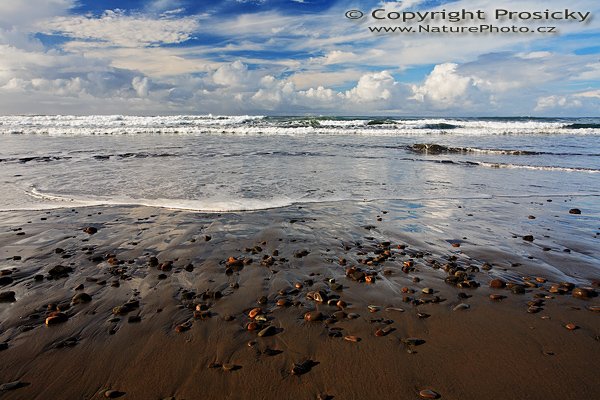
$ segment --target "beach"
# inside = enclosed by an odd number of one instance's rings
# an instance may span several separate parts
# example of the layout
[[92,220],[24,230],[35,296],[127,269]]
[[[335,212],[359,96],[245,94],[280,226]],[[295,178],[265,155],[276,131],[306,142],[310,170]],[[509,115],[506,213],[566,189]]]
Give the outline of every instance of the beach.
[[399,200],[325,202],[243,212],[201,212],[141,206],[98,206],[0,212],[0,249],[3,301],[0,305],[0,325],[2,398],[10,399],[58,398],[207,399],[300,399],[431,398],[454,399],[564,399],[593,398],[600,390],[594,367],[599,355],[598,255],[593,245],[600,239],[597,202],[595,196],[509,196],[491,199]]

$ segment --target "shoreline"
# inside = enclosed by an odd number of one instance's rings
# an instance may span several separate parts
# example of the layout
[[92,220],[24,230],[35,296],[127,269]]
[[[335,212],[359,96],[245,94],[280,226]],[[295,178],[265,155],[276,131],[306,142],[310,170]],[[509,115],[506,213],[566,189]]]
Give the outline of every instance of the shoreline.
[[[0,340],[7,348],[1,351],[0,385],[20,381],[20,386],[0,392],[4,398],[104,398],[107,390],[119,391],[124,399],[265,398],[419,398],[420,390],[433,389],[441,398],[570,399],[592,397],[600,392],[593,366],[600,353],[599,297],[600,263],[593,246],[598,240],[598,211],[591,201],[575,196],[554,201],[542,196],[535,198],[351,202],[340,204],[315,203],[239,213],[204,213],[134,206],[112,206],[36,211],[0,212],[0,269],[4,279],[0,292],[14,291],[15,302],[0,302]],[[46,327],[45,320],[54,312],[65,314],[64,320]],[[587,289],[588,299],[573,297],[573,288]],[[511,287],[491,288],[490,283],[496,279]],[[261,308],[258,319],[248,317],[253,308]],[[582,215],[568,214],[576,206],[582,209]],[[92,234],[82,231],[89,226],[97,230]],[[575,287],[554,286],[569,281]],[[315,301],[315,292],[326,299]],[[531,234],[534,242],[522,239]]]

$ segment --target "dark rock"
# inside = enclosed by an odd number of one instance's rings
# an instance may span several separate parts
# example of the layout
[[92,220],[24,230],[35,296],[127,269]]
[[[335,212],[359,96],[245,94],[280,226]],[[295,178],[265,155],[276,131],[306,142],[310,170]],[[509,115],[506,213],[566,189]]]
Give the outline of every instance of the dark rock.
[[107,398],[118,398],[124,396],[125,394],[126,393],[115,390],[108,390],[104,392],[104,397]]
[[91,235],[92,235],[98,232],[97,228],[93,227],[90,226],[83,229],[83,233],[84,232]]
[[428,389],[424,389],[419,392],[419,396],[422,398],[427,399],[436,399],[440,398],[440,395],[436,392],[432,390]]
[[71,301],[74,304],[87,303],[91,301],[93,299],[92,298],[89,294],[85,293],[79,293],[74,296],[73,297]]
[[1,277],[0,278],[0,286],[5,286],[13,283],[13,278],[9,276],[3,276]]
[[534,241],[534,237],[531,235],[526,235],[521,238],[525,241],[533,242]]
[[570,214],[574,214],[577,215],[581,214],[581,210],[577,208],[572,208],[574,209],[570,209],[569,212]]
[[266,337],[275,335],[278,331],[276,327],[272,325],[270,325],[258,332],[258,336],[261,337]]
[[50,276],[56,279],[56,278],[60,278],[67,277],[69,273],[73,272],[73,268],[68,266],[57,265],[49,270],[48,272]]
[[491,280],[489,285],[491,288],[500,289],[504,288],[506,285],[505,281],[504,281],[501,279],[495,279]]
[[311,322],[315,321],[319,321],[323,319],[323,314],[319,311],[310,311],[304,314],[304,319],[307,321],[311,321]]
[[573,289],[572,294],[573,297],[584,299],[588,299],[596,296],[597,295],[596,291],[592,288],[582,287],[578,287]]
[[23,382],[19,381],[15,381],[6,383],[0,385],[0,392],[5,391],[14,390],[22,387],[27,386],[27,384]]
[[47,326],[55,325],[58,324],[66,322],[68,320],[68,316],[64,313],[57,311],[50,313],[50,315],[46,318],[45,322]]
[[7,291],[3,292],[0,292],[0,302],[14,302],[16,301],[15,296],[15,292],[13,291]]

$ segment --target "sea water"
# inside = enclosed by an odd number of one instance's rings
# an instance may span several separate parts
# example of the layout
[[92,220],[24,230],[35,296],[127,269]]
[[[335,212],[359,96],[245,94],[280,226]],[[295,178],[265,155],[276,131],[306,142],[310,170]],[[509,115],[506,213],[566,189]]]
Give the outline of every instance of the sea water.
[[543,196],[582,196],[590,203],[600,199],[600,147],[600,118],[561,119],[557,118],[409,118],[209,116],[0,116],[0,210],[39,209],[109,204],[133,204],[206,211],[240,211],[273,208],[295,204],[338,201],[461,199]]

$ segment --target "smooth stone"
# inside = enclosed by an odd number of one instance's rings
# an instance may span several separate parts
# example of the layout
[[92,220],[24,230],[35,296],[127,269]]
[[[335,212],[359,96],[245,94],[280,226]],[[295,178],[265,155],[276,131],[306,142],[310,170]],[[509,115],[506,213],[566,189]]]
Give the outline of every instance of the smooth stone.
[[97,228],[93,227],[87,227],[83,229],[83,233],[84,232],[91,235],[92,235],[98,232]]
[[73,297],[71,301],[74,304],[86,303],[91,301],[93,299],[92,298],[89,294],[85,293],[79,293],[74,296]]
[[22,387],[26,385],[22,382],[17,380],[18,381],[14,381],[6,383],[0,385],[0,391],[5,391],[17,389]]
[[461,303],[457,305],[453,308],[453,311],[464,310],[466,310],[470,308],[470,305],[463,303]]
[[256,316],[262,313],[262,309],[260,308],[253,308],[248,314],[248,316],[252,319],[256,318]]
[[527,291],[525,291],[525,287],[521,285],[515,285],[511,287],[511,292],[514,294],[523,294]]
[[490,294],[489,297],[492,300],[496,301],[501,300],[507,297],[502,295],[496,294]]
[[323,314],[319,311],[310,311],[304,314],[304,319],[307,321],[318,321],[323,319]]
[[68,316],[65,314],[61,312],[53,312],[46,318],[45,323],[48,326],[54,325],[66,322],[68,320]]
[[565,325],[565,328],[572,331],[573,330],[579,329],[578,328],[578,326],[573,323],[569,323]]
[[574,208],[569,210],[569,214],[573,214],[577,215],[581,214],[581,210],[577,208]]
[[588,310],[594,312],[600,312],[600,305],[591,305],[587,307]]
[[506,285],[506,284],[503,280],[499,279],[495,279],[491,280],[489,285],[491,288],[500,289],[504,288]]
[[13,283],[13,278],[9,276],[3,276],[1,277],[0,278],[0,286],[5,286]]
[[405,338],[401,339],[401,342],[406,345],[411,346],[417,346],[421,345],[425,343],[425,340],[417,338],[413,338],[411,337],[409,338]]
[[432,288],[427,288],[427,287],[422,289],[422,293],[427,294],[432,294],[434,292]]
[[440,395],[436,392],[432,390],[428,389],[424,389],[426,390],[422,390],[418,393],[421,398],[430,399],[436,399],[440,398]]
[[353,335],[349,335],[344,337],[344,340],[351,342],[355,342],[355,343],[360,341],[361,339],[358,337]]
[[261,337],[266,337],[275,335],[277,332],[277,328],[271,325],[270,325],[258,332],[258,336]]
[[533,242],[534,241],[534,237],[531,235],[526,235],[521,238],[525,241]]
[[124,393],[116,390],[108,390],[104,392],[104,397],[107,398],[116,398],[120,397],[124,395]]
[[15,302],[16,300],[14,291],[8,291],[4,292],[0,292],[0,302]]
[[585,288],[577,287],[579,288],[574,288],[572,292],[572,296],[578,298],[587,299],[593,297],[595,297],[596,293],[593,289],[589,288]]
[[225,371],[233,371],[237,369],[238,367],[234,364],[226,363],[222,365],[222,369]]

